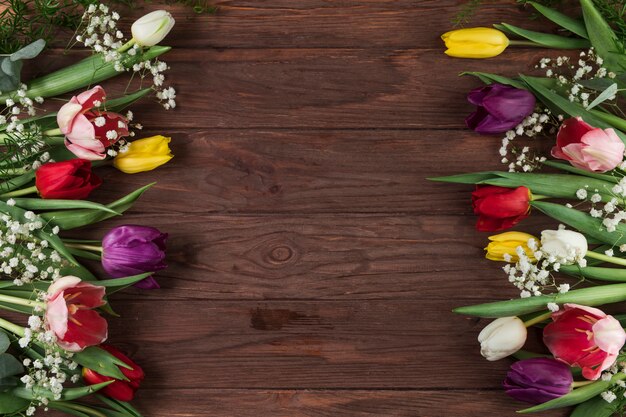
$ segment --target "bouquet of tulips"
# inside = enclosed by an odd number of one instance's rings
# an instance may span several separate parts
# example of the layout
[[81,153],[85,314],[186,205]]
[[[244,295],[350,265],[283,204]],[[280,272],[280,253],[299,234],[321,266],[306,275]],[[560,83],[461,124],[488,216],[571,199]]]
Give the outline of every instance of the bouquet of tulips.
[[[39,78],[23,82],[20,75],[23,60],[34,58],[44,46],[41,41],[30,44],[11,55],[0,57],[0,295],[0,309],[10,312],[0,318],[0,416],[32,416],[39,409],[52,409],[78,416],[136,417],[141,415],[129,404],[144,377],[141,367],[118,349],[105,343],[108,335],[105,314],[115,314],[108,301],[108,296],[131,285],[145,289],[159,288],[154,273],[165,268],[165,247],[167,235],[152,227],[132,225],[114,227],[100,241],[73,239],[64,236],[67,230],[90,225],[123,214],[153,184],[149,184],[108,204],[100,204],[86,199],[103,182],[92,170],[108,163],[127,174],[151,170],[170,160],[169,138],[158,136],[133,140],[141,125],[133,121],[132,111],[121,111],[152,92],[167,110],[175,107],[175,89],[163,86],[166,63],[158,59],[170,48],[157,45],[173,27],[175,21],[168,12],[155,11],[136,21],[132,27],[132,38],[128,40],[117,27],[119,14],[102,4],[89,6],[74,39],[93,51],[80,62]],[[109,98],[99,82],[128,72],[153,84],[121,97]],[[79,259],[100,263],[104,274],[98,278]],[[42,107],[48,97],[57,97],[65,104]],[[77,91],[69,100],[62,95]],[[81,401],[85,396],[94,396],[88,402]]]
[[[572,416],[603,417],[622,415],[626,404],[626,314],[609,315],[601,306],[626,301],[626,210],[626,121],[621,105],[626,89],[626,47],[591,0],[580,0],[582,17],[573,17],[533,2],[529,2],[541,15],[560,26],[560,34],[540,33],[505,24],[489,28],[460,29],[443,35],[450,56],[468,58],[488,58],[500,54],[510,45],[528,45],[574,50],[562,56],[544,58],[537,62],[535,74],[510,78],[497,74],[469,72],[487,85],[469,92],[468,99],[477,110],[466,118],[466,125],[480,134],[502,134],[502,143],[498,157],[507,169],[434,178],[439,181],[477,185],[471,196],[474,212],[478,216],[477,231],[498,232],[515,227],[533,212],[540,212],[556,220],[555,227],[536,236],[520,231],[506,231],[489,237],[486,258],[505,263],[503,269],[508,281],[520,291],[520,298],[457,308],[456,313],[495,319],[480,332],[478,339],[483,357],[493,362],[510,356],[516,359],[503,382],[505,392],[515,399],[533,404],[521,413],[576,406]],[[523,350],[531,326],[541,332],[549,355]],[[549,157],[533,149],[532,142],[547,138],[553,145]],[[524,146],[516,146],[522,139]]]

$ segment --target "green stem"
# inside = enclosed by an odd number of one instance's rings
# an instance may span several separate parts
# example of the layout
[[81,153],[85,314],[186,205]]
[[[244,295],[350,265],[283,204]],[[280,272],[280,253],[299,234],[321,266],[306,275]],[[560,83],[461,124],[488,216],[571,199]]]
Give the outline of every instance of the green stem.
[[543,314],[536,317],[525,322],[524,323],[525,327],[530,327],[534,325],[542,322],[551,318],[552,312],[547,312]]
[[20,176],[30,172],[23,168],[14,168],[12,169],[0,169],[0,178],[15,177]]
[[584,381],[574,381],[571,385],[572,389],[573,389],[588,385],[593,383],[597,381],[586,380]]
[[13,333],[21,337],[23,337],[25,332],[24,333],[24,328],[17,325],[2,318],[0,318],[0,327]]
[[61,128],[55,128],[57,129],[52,129],[42,132],[43,136],[62,136],[63,134],[60,129]]
[[65,243],[65,246],[69,248],[74,248],[103,253],[103,248],[100,246],[91,245],[75,243]]
[[117,52],[122,53],[128,50],[135,45],[136,41],[134,38],[132,38],[126,43],[117,50],[119,51]]
[[509,45],[514,46],[525,46],[538,47],[542,47],[544,46],[531,41],[519,40],[509,40]]
[[597,253],[592,251],[588,251],[586,255],[586,257],[596,259],[605,262],[623,266],[626,266],[626,259],[615,257],[610,256],[603,254]]
[[551,197],[547,196],[538,194],[532,194],[532,201],[542,200],[543,199],[547,199]]
[[0,302],[6,302],[12,304],[24,306],[29,307],[33,307],[31,308],[38,307],[45,308],[45,303],[43,302],[30,300],[18,297],[11,296],[2,294],[0,294]]
[[13,191],[2,194],[0,194],[0,198],[6,198],[17,197],[35,193],[39,192],[36,186],[32,186],[30,187]]
[[94,417],[107,417],[106,415],[97,410],[81,404],[68,402],[53,402],[49,404],[53,409],[57,405],[62,406],[58,408],[65,408],[86,413]]

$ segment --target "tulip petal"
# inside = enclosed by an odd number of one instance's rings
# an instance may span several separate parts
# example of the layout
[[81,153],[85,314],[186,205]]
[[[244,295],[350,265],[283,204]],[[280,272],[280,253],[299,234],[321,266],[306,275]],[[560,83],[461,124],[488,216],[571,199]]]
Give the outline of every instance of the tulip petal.
[[626,333],[618,320],[611,316],[607,316],[597,322],[593,325],[594,343],[601,349],[607,353],[617,355],[626,342]]

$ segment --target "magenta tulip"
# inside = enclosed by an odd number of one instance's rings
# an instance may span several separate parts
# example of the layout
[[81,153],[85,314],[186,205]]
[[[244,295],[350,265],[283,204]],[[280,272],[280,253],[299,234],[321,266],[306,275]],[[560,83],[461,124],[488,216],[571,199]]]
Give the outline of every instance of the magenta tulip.
[[619,321],[598,309],[574,304],[565,304],[564,308],[552,315],[553,322],[547,325],[544,329],[543,336],[544,342],[555,358],[572,366],[582,368],[583,377],[590,380],[597,380],[603,371],[611,367],[615,361],[621,349],[626,342],[626,334]]
[[469,102],[477,106],[476,111],[469,115],[466,119],[467,126],[478,133],[485,134],[495,134],[505,132],[514,128],[533,112],[536,101],[534,96],[526,90],[516,88],[501,84],[494,83],[490,85],[472,90],[467,97]]
[[623,161],[625,146],[613,129],[605,129],[595,128],[584,122],[581,117],[566,119],[558,130],[556,146],[551,151],[553,157],[569,161],[574,167],[594,172],[605,172],[614,169]]

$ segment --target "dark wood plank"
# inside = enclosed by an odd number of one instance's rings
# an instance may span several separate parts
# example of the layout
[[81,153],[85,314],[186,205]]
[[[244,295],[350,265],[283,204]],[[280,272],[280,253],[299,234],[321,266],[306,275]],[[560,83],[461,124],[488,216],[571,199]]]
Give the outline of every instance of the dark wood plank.
[[[471,214],[469,199],[472,186],[431,182],[426,178],[478,170],[507,170],[499,161],[500,137],[477,136],[473,132],[407,131],[402,130],[288,131],[211,130],[190,132],[173,130],[144,132],[142,136],[163,132],[173,138],[171,145],[175,157],[170,163],[154,171],[135,175],[121,175],[112,168],[98,169],[105,181],[105,185],[92,196],[103,202],[116,199],[121,194],[153,181],[158,185],[142,199],[140,210],[149,212],[160,211],[186,213],[261,213],[265,214],[310,213],[351,213]],[[527,143],[542,150],[551,146],[552,139],[544,138]]]
[[[384,128],[389,129],[464,129],[464,117],[473,108],[465,100],[466,92],[482,84],[473,77],[458,77],[462,71],[485,71],[514,76],[521,72],[527,73],[542,56],[557,56],[558,51],[520,49],[502,56],[496,60],[463,60],[446,57],[441,49],[374,50],[362,49],[264,49],[204,50],[174,49],[163,57],[173,69],[167,80],[179,91],[179,105],[175,112],[165,113],[158,103],[147,100],[135,108],[139,122],[154,129],[196,128],[261,129],[269,128],[296,129]],[[54,56],[46,71],[75,60],[80,54]],[[110,98],[123,93],[127,83],[117,79],[108,90]]]
[[[200,389],[158,391],[152,390],[142,390],[137,398],[137,405],[150,416],[159,417],[167,417],[181,415],[184,406],[184,416],[195,417],[205,417],[209,412],[212,417],[256,417],[261,416],[284,417],[370,417],[374,416],[397,417],[484,417],[487,409],[491,415],[502,417],[515,417],[515,410],[522,408],[522,404],[511,401],[503,393],[496,391],[465,391],[451,390],[439,391],[417,390],[370,391],[358,390],[342,391],[314,390],[211,390]],[[542,413],[544,417],[566,416],[566,412],[561,411]]]
[[[214,216],[147,214],[131,214],[120,219],[90,228],[89,235],[100,239],[112,225],[123,223],[150,225],[170,233],[168,269],[158,273],[159,279],[165,290],[145,293],[148,298],[233,300],[294,299],[390,299],[454,299],[474,303],[506,296],[517,297],[518,293],[508,282],[500,264],[482,259],[489,234],[475,232],[473,217],[427,215],[407,216],[359,215],[243,216]],[[547,225],[555,228],[557,224],[539,215],[526,220],[518,229],[536,232]],[[132,299],[142,293],[137,290],[128,290],[118,296]]]
[[[149,371],[144,387],[162,390],[202,387],[206,388],[313,389],[499,389],[511,361],[488,362],[480,356],[476,335],[488,322],[456,316],[450,311],[460,303],[451,300],[317,301],[269,301],[259,302],[199,301],[145,300],[138,294],[134,300],[113,301],[113,305],[123,318],[110,318],[110,341],[121,346]],[[477,290],[468,284],[466,291]]]

